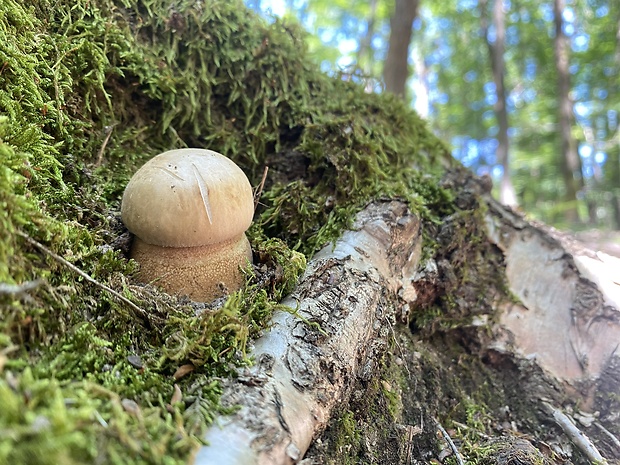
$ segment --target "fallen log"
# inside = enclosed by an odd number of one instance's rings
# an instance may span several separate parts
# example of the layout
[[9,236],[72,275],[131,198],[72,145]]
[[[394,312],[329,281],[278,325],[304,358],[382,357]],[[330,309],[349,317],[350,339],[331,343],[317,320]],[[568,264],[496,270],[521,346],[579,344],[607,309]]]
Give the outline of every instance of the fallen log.
[[276,312],[268,332],[256,341],[252,352],[256,365],[235,379],[228,381],[222,401],[224,405],[237,406],[238,410],[231,416],[219,418],[204,438],[209,443],[198,452],[194,463],[204,465],[292,464],[301,459],[315,437],[326,425],[334,409],[347,399],[356,380],[373,377],[378,357],[385,349],[391,325],[395,324],[397,291],[402,287],[402,277],[410,274],[417,265],[421,248],[420,222],[401,201],[372,203],[357,216],[353,229],[345,232],[335,244],[328,245],[312,259],[295,292],[282,303],[292,310]]
[[588,249],[570,236],[547,226],[527,221],[519,215],[489,200],[487,223],[490,238],[504,253],[506,264],[506,275],[511,290],[520,301],[503,305],[499,313],[499,322],[510,337],[498,337],[495,344],[497,349],[513,351],[523,357],[536,360],[536,363],[559,380],[581,392],[582,398],[591,408],[597,381],[611,363],[612,357],[618,357],[617,350],[620,343],[620,259]]

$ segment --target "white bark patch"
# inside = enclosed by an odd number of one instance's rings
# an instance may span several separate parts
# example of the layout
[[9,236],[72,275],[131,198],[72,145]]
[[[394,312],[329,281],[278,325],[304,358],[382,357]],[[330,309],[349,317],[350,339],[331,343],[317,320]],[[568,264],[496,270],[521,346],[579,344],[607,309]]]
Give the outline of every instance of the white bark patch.
[[312,259],[296,290],[283,303],[296,311],[299,316],[283,311],[275,313],[268,332],[256,342],[252,352],[257,365],[227,383],[223,399],[224,405],[237,405],[241,408],[232,416],[219,418],[205,437],[209,444],[198,452],[194,463],[202,465],[292,464],[301,459],[316,435],[324,429],[334,409],[347,400],[356,378],[369,379],[377,372],[376,359],[386,348],[386,341],[396,314],[396,294],[400,288],[404,270],[410,269],[417,254],[413,253],[421,239],[418,221],[402,202],[392,201],[370,205],[358,215],[353,231],[348,231],[334,244],[328,245]]

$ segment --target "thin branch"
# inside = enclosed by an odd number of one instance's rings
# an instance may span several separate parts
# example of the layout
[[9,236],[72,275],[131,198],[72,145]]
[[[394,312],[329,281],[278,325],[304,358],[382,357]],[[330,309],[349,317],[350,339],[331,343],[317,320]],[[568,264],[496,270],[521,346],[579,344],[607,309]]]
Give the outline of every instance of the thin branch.
[[104,130],[105,130],[106,136],[100,149],[98,153],[97,161],[96,162],[95,166],[98,167],[102,164],[104,152],[107,145],[109,141],[113,131],[116,124],[106,126]]
[[92,284],[106,291],[116,298],[126,304],[140,315],[146,318],[146,312],[124,296],[102,283],[96,280],[76,266],[69,262],[26,234],[18,231],[17,234],[24,238],[27,242],[68,268]]
[[437,427],[448,444],[453,452],[457,461],[458,465],[465,465],[464,461],[459,452],[456,446],[447,432],[439,422],[435,418],[434,420]]
[[256,209],[259,203],[259,200],[261,196],[264,186],[269,168],[270,167],[266,166],[265,165],[263,175],[260,183],[256,190],[255,194],[254,195],[254,208]]
[[556,423],[579,449],[593,462],[608,464],[607,460],[602,456],[596,447],[584,433],[578,429],[572,420],[566,415],[558,409],[555,408],[550,404],[546,402],[541,402],[547,412],[552,415],[553,418]]
[[607,435],[617,448],[620,449],[620,440],[603,426],[603,425],[598,422],[594,422],[594,425],[598,427],[603,433]]

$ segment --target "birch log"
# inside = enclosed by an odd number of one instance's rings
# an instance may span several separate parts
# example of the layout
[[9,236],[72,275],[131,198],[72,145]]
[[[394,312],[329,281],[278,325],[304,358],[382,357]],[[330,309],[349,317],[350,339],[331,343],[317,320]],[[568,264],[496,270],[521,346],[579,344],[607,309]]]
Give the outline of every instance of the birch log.
[[353,230],[345,232],[339,240],[320,251],[311,261],[295,292],[282,302],[295,312],[278,311],[274,316],[269,331],[256,341],[252,352],[256,365],[225,386],[224,405],[239,406],[234,415],[219,418],[205,436],[208,445],[199,450],[194,463],[201,465],[291,464],[301,459],[315,437],[325,427],[334,409],[347,400],[356,379],[370,379],[376,371],[377,361],[385,349],[391,326],[396,321],[397,295],[402,286],[402,277],[412,275],[418,261],[421,248],[420,223],[402,202],[390,201],[371,204],[357,216]]

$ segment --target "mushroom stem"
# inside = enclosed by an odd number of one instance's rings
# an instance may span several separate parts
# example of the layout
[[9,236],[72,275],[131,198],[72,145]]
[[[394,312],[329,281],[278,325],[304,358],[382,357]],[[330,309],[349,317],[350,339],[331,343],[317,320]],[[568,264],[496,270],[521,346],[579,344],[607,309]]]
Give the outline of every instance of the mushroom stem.
[[165,247],[149,244],[135,236],[133,245],[131,257],[140,263],[140,269],[137,277],[140,281],[152,283],[170,293],[184,294],[197,301],[207,301],[226,295],[229,289],[234,291],[243,285],[244,279],[242,269],[252,262],[252,253],[250,245],[244,233],[231,240],[218,244],[195,247]]

